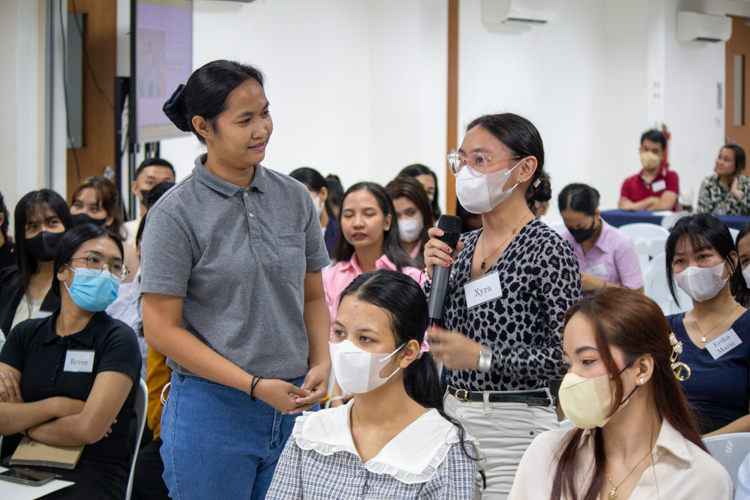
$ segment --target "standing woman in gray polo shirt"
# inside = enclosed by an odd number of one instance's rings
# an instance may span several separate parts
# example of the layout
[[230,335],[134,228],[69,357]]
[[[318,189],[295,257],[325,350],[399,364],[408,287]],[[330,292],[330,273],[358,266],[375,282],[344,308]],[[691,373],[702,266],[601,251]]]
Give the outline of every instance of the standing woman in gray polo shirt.
[[146,339],[151,347],[167,356],[173,370],[169,396],[162,416],[161,453],[165,465],[164,479],[172,498],[264,498],[280,454],[301,411],[315,408],[326,395],[330,369],[328,349],[329,318],[320,271],[329,262],[315,208],[307,189],[295,180],[260,166],[273,128],[261,72],[254,67],[219,59],[197,69],[164,106],[166,115],[182,130],[193,132],[208,151],[196,159],[192,174],[169,191],[150,209],[142,252],[143,319]]

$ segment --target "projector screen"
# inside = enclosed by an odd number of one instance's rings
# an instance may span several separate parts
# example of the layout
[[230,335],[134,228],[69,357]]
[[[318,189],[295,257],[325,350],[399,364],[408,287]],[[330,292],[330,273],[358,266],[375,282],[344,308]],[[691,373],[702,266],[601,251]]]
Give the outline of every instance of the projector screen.
[[131,60],[130,105],[131,140],[135,143],[155,142],[159,140],[184,135],[170,121],[162,111],[163,104],[172,94],[179,84],[185,84],[192,71],[193,7],[193,0],[133,0],[131,18]]

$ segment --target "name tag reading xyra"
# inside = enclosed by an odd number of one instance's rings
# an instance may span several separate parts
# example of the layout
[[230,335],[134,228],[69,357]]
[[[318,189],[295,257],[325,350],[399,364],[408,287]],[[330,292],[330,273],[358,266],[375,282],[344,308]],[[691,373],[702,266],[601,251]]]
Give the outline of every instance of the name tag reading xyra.
[[502,290],[500,284],[499,272],[494,272],[469,283],[464,286],[467,305],[469,309],[486,302],[502,297]]

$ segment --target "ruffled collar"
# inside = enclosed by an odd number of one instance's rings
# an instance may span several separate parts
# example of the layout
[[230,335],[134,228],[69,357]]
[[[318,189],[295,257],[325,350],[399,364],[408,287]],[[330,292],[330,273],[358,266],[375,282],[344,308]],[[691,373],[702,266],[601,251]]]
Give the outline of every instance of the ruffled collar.
[[[408,426],[389,442],[374,458],[363,464],[364,468],[373,473],[389,475],[406,484],[424,483],[432,478],[446,457],[452,445],[460,442],[456,427],[440,415],[437,410],[431,409]],[[354,400],[345,405],[317,412],[306,412],[297,418],[293,432],[293,436],[297,445],[304,450],[312,450],[322,455],[329,456],[339,452],[346,452],[359,457],[351,436],[349,417]],[[471,441],[476,450],[476,440],[467,434],[465,441]]]

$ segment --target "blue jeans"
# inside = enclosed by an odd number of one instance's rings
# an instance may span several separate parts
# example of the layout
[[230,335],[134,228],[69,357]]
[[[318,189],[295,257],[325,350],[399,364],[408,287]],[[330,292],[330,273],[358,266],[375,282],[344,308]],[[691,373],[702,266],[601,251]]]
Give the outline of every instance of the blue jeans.
[[[162,415],[161,438],[163,442],[160,453],[164,463],[163,477],[171,499],[244,498],[263,499],[270,485],[278,459],[293,429],[296,415],[284,415],[261,400],[251,401],[249,395],[244,392],[197,377],[172,373],[169,396]],[[298,387],[303,383],[304,377],[289,381]]]

